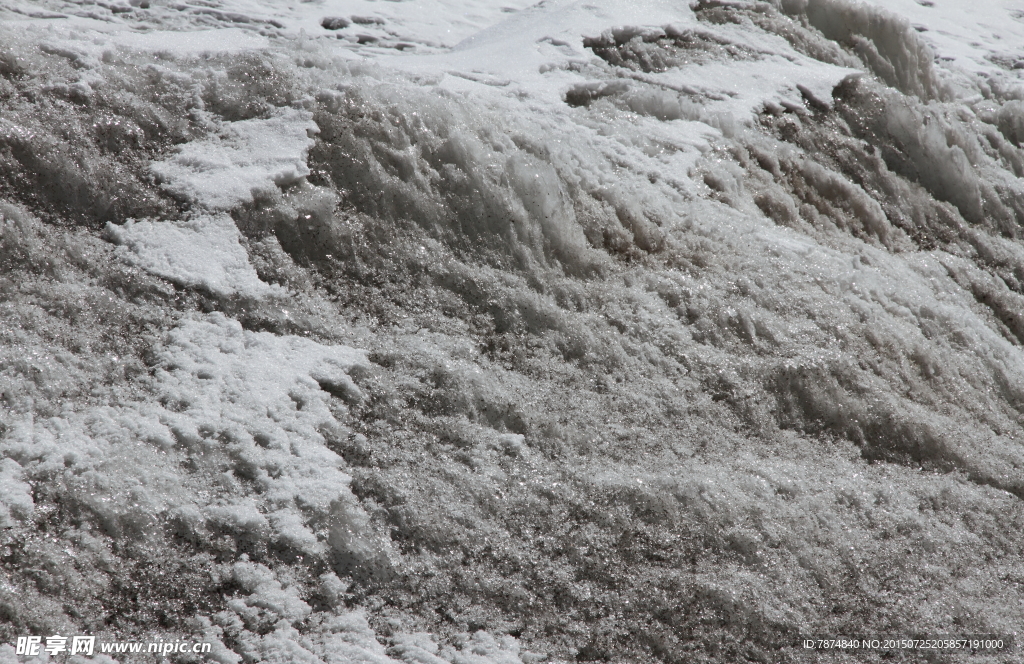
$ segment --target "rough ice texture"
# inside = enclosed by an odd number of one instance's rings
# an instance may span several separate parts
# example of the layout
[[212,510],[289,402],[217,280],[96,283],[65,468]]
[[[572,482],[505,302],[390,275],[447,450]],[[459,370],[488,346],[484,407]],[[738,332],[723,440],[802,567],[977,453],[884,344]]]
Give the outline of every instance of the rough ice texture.
[[[221,3],[99,5],[43,0],[34,9],[4,0],[0,62],[0,372],[0,641],[23,634],[94,633],[107,640],[206,639],[217,662],[395,662],[488,664],[548,661],[816,661],[797,644],[804,635],[1011,633],[1021,625],[1024,534],[1024,302],[1022,78],[1012,55],[1022,41],[1012,13],[991,2],[965,13],[951,4],[807,2],[551,2],[522,11],[507,3]],[[994,653],[977,661],[1011,662],[1015,654]],[[326,17],[344,17],[348,27],[323,28]]]
[[232,219],[225,214],[198,217],[186,222],[129,221],[121,227],[109,223],[105,229],[112,241],[127,248],[127,259],[148,271],[182,286],[203,288],[219,296],[239,295],[252,298],[268,295],[273,289],[258,278],[245,250],[240,244],[238,231]]
[[924,40],[917,35],[909,20],[884,8],[870,4],[843,0],[777,0],[773,3],[787,13],[805,16],[808,23],[829,39],[850,47],[870,69],[887,83],[906,94],[913,94],[925,99],[940,98],[948,95],[933,66],[934,53]]

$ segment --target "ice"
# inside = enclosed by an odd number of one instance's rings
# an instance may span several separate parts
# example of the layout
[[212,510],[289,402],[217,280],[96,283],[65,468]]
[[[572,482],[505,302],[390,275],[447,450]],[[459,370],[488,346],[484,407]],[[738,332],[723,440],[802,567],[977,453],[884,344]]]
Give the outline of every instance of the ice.
[[911,26],[909,20],[882,7],[861,3],[851,3],[833,0],[781,0],[777,4],[787,13],[805,15],[810,25],[819,30],[829,39],[840,43],[853,45],[858,54],[883,80],[905,93],[930,98],[942,97],[946,94],[933,69],[933,52]]

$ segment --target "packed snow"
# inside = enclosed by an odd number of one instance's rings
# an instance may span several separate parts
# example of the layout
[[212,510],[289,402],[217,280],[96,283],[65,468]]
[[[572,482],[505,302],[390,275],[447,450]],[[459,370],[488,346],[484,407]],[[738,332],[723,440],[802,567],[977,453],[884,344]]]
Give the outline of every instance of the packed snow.
[[[18,636],[92,633],[101,641],[207,641],[215,662],[527,664],[570,661],[819,662],[804,639],[992,635],[1010,642],[1024,625],[1024,49],[1024,12],[1012,1],[890,0],[508,1],[0,0],[0,643],[0,664],[49,660],[17,652]],[[829,652],[830,661],[915,661],[919,653],[879,650]],[[971,655],[978,662],[1016,662],[1012,647]]]

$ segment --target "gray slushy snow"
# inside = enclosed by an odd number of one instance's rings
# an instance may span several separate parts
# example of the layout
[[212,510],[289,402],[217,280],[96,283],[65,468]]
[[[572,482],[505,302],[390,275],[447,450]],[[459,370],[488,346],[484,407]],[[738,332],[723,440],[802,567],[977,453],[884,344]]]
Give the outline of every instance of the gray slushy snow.
[[[761,2],[438,0],[193,1],[0,0],[0,664],[47,661],[15,654],[18,635],[95,634],[102,641],[207,640],[215,662],[530,664],[537,662],[813,662],[802,638],[1020,633],[1024,612],[1024,13],[1007,2],[784,0]],[[830,661],[883,661],[883,652],[830,653]],[[976,661],[1013,662],[1014,653],[988,652]]]

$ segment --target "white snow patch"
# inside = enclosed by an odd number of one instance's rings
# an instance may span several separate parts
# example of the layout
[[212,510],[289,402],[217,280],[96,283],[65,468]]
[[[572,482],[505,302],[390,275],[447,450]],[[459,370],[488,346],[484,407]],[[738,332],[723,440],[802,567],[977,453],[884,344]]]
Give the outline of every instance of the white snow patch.
[[256,298],[265,296],[281,289],[260,281],[244,249],[239,242],[239,233],[232,219],[226,213],[199,217],[184,223],[147,221],[129,222],[122,226],[107,223],[107,233],[112,240],[126,248],[124,254],[128,260],[149,272],[182,286],[203,288],[219,296],[239,295]]
[[[1007,73],[992,58],[1002,56],[1020,58],[1019,46],[1024,40],[1024,16],[1021,4],[1015,0],[989,0],[967,3],[954,2],[950,0],[886,0],[875,3],[907,19],[924,41],[934,49],[943,66],[953,66],[969,72],[982,74]],[[1012,74],[1020,80],[1024,70],[1018,69]]]
[[323,543],[303,524],[309,519],[303,512],[317,514],[330,525],[325,537],[331,547],[355,559],[356,564],[386,565],[386,553],[368,531],[366,519],[348,488],[349,476],[341,470],[345,462],[326,447],[323,431],[337,431],[340,427],[331,410],[331,394],[342,395],[347,402],[363,398],[348,372],[367,365],[365,352],[345,346],[325,346],[305,338],[244,331],[238,322],[213,313],[203,321],[187,321],[169,334],[160,357],[163,368],[156,373],[160,403],[177,404],[178,414],[161,409],[160,420],[174,432],[179,444],[205,455],[210,440],[225,439],[235,475],[256,483],[261,489],[260,509],[250,508],[246,500],[212,508],[234,529],[262,533],[269,525],[275,539],[307,553],[322,553]]
[[253,119],[224,123],[217,134],[204,140],[187,143],[172,158],[152,164],[151,168],[164,182],[165,189],[174,195],[190,200],[210,210],[227,210],[252,200],[253,189],[294,184],[310,173],[305,161],[307,152],[319,130],[308,110],[285,109],[273,117],[266,119]]
[[261,35],[237,28],[225,28],[221,29],[199,30],[189,32],[162,30],[146,32],[125,31],[117,33],[113,40],[116,44],[134,50],[159,52],[180,56],[207,53],[232,53],[250,50],[263,49],[268,46],[268,39]]
[[[170,519],[186,532],[222,531],[253,540],[277,542],[308,555],[321,555],[331,546],[354,565],[387,565],[387,547],[373,534],[350,489],[344,461],[327,447],[323,432],[344,432],[332,411],[332,393],[350,401],[363,397],[347,373],[367,365],[366,352],[345,346],[327,346],[305,338],[244,331],[238,322],[215,312],[202,320],[186,321],[169,332],[156,350],[158,364],[147,401],[36,420],[31,415],[10,421],[0,451],[6,458],[0,465],[0,523],[29,517],[34,507],[24,479],[72,468],[77,478],[70,491],[97,516],[110,534],[143,537],[158,516]],[[203,461],[194,473],[183,472],[181,462],[190,456]],[[239,482],[250,482],[259,488],[256,497],[239,491]],[[195,493],[195,473],[206,477],[207,489]],[[312,519],[324,525],[318,535],[307,524]],[[214,499],[206,492],[216,486],[225,492]]]

